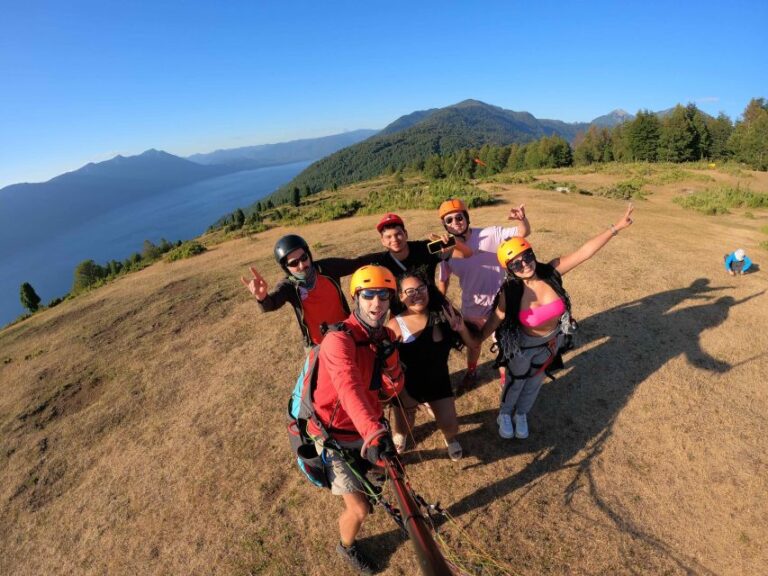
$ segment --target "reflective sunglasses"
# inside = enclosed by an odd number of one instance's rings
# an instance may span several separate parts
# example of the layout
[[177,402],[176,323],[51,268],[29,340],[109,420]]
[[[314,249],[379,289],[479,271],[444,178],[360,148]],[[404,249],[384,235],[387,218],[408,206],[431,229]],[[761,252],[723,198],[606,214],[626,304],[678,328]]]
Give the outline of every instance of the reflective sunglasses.
[[456,223],[464,222],[465,218],[462,214],[457,214],[453,216],[448,216],[444,219],[444,223],[448,225],[452,224],[455,220]]
[[376,297],[383,301],[386,301],[390,299],[390,290],[385,288],[386,289],[364,289],[358,292],[361,297],[366,300],[372,300]]
[[531,250],[526,250],[520,257],[510,261],[507,265],[508,270],[515,272],[519,272],[523,270],[525,264],[530,264],[535,262],[535,253]]
[[402,291],[406,297],[411,297],[417,294],[424,294],[427,292],[428,288],[426,284],[423,284],[419,286],[414,288],[409,288]]
[[286,266],[293,268],[297,267],[299,264],[307,261],[309,257],[308,253],[305,252],[304,254],[297,258],[286,262]]

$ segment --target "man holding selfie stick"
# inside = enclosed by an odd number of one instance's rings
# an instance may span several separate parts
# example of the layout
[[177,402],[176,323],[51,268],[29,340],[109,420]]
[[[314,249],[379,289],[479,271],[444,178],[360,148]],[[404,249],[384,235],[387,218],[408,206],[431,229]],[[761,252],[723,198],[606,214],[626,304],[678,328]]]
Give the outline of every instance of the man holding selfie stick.
[[[467,248],[473,254],[471,258],[450,260],[440,264],[438,287],[443,294],[447,294],[451,274],[458,276],[462,294],[461,312],[466,323],[481,330],[491,310],[495,296],[504,280],[505,272],[500,266],[496,254],[498,246],[507,239],[515,236],[524,237],[530,235],[530,225],[526,216],[524,205],[511,208],[506,219],[519,221],[521,225],[508,227],[492,226],[484,228],[470,228],[469,223],[469,214],[466,204],[458,198],[444,201],[439,208],[439,215],[446,231],[462,241]],[[477,365],[481,350],[481,345],[467,345],[467,370],[460,386],[460,390],[469,388],[475,383]],[[501,367],[501,381],[503,386],[504,378],[504,371]]]

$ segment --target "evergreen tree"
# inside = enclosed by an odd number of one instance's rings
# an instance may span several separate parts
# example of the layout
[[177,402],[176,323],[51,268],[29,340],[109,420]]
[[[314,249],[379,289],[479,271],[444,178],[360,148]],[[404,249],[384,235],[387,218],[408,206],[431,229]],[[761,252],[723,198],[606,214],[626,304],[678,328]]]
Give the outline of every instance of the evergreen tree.
[[234,213],[233,218],[233,222],[234,226],[238,229],[242,228],[246,220],[245,215],[242,209],[238,208]]
[[696,159],[696,133],[691,123],[686,109],[678,104],[670,115],[665,118],[662,122],[659,136],[658,155],[659,160],[670,162],[682,162]]
[[628,143],[628,123],[623,123],[613,128],[614,129],[610,132],[611,148],[610,148],[612,159],[619,161],[627,161],[631,160],[631,154]]
[[441,179],[445,177],[442,167],[442,159],[437,155],[432,155],[425,160],[423,171],[426,177],[434,180],[437,179]]
[[656,115],[649,111],[640,110],[633,121],[627,124],[626,133],[626,143],[630,160],[652,162],[656,160],[659,145],[660,127],[659,121]]
[[509,154],[506,166],[507,170],[518,171],[525,169],[525,146],[518,144],[512,144],[509,149]]
[[693,154],[694,158],[699,160],[710,157],[711,153],[711,147],[712,141],[707,122],[707,117],[692,103],[686,107],[686,113],[691,126],[694,131],[695,135]]
[[115,260],[111,260],[108,264],[107,268],[109,276],[117,276],[121,271],[123,266],[121,262]]
[[259,212],[254,210],[254,211],[249,214],[245,220],[245,224],[250,226],[258,224],[261,220],[261,216]]
[[145,260],[153,260],[158,258],[162,255],[162,251],[160,247],[154,244],[154,243],[147,239],[148,240],[144,240],[142,248],[142,258]]
[[728,155],[728,147],[727,149],[728,140],[733,130],[733,125],[729,117],[721,112],[716,119],[707,119],[707,125],[711,140],[709,153],[709,157],[713,159],[725,159]]
[[22,306],[32,313],[36,312],[38,310],[41,299],[37,294],[33,287],[27,281],[20,286],[20,298]]
[[72,292],[77,293],[88,288],[106,276],[106,271],[93,260],[92,259],[81,262],[75,269]]
[[298,207],[300,206],[301,201],[300,190],[298,187],[294,187],[293,190],[293,198],[292,202],[293,206]]
[[161,254],[164,254],[169,251],[173,248],[173,244],[169,242],[166,238],[162,237],[161,236],[160,244],[159,242],[158,249]]
[[574,142],[573,155],[573,162],[576,164],[589,164],[599,162],[608,162],[613,160],[612,141],[611,133],[608,129],[592,125],[587,132],[578,135]]
[[751,167],[758,170],[768,170],[768,104],[764,98],[751,100],[744,112],[742,121],[737,123],[729,139],[728,146],[737,160],[747,163]]

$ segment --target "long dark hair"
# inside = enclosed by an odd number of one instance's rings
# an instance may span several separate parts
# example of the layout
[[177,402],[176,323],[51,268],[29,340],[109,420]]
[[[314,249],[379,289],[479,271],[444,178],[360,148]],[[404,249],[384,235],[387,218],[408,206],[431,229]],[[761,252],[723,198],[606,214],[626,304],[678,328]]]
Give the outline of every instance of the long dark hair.
[[[428,318],[427,327],[439,326],[445,337],[449,339],[452,347],[458,350],[462,349],[464,345],[463,341],[459,333],[453,330],[445,317],[443,306],[449,306],[453,307],[452,303],[440,292],[434,284],[429,282],[425,271],[417,268],[405,271],[397,277],[397,282],[398,294],[402,293],[402,283],[409,278],[414,278],[427,286],[427,293],[429,300],[427,308]],[[400,313],[406,308],[403,304],[400,308]]]

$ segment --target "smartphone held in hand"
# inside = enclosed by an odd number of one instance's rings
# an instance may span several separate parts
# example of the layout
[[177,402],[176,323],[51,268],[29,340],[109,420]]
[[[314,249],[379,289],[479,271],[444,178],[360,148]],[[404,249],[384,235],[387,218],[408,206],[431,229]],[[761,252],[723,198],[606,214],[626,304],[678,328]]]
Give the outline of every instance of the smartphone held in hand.
[[433,241],[427,244],[427,246],[429,253],[433,254],[441,252],[443,249],[455,246],[456,242],[455,237],[449,234],[448,241],[444,243],[442,240]]

